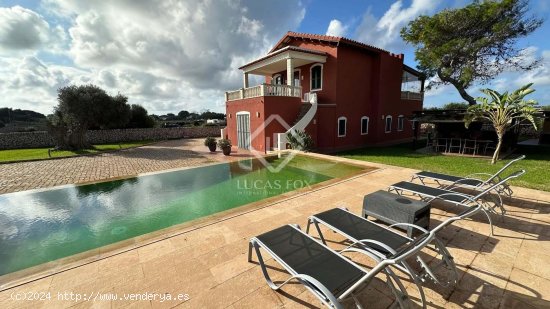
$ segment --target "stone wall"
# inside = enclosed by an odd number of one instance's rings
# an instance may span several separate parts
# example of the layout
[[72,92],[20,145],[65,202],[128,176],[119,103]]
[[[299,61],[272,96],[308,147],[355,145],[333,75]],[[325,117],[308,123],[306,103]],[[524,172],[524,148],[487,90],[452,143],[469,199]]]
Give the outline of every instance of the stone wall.
[[[210,126],[208,127],[190,127],[168,128],[123,129],[113,130],[92,130],[88,131],[88,141],[93,144],[104,144],[124,142],[148,140],[162,140],[184,138],[201,138],[209,136],[217,137],[220,136],[220,131],[222,127],[216,126]],[[54,146],[54,142],[51,136],[46,131],[40,131],[36,132],[22,132],[4,133],[0,134],[0,149],[38,148],[43,147],[50,147]]]

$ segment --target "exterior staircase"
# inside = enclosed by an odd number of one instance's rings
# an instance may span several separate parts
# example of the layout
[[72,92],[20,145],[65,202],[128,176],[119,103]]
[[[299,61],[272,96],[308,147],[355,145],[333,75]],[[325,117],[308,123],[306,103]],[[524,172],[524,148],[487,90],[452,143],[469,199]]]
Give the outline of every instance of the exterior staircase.
[[311,108],[312,106],[312,104],[308,102],[304,103],[302,103],[298,116],[293,124],[293,126],[297,124],[307,113]]
[[291,128],[284,133],[277,133],[277,147],[275,147],[275,150],[282,150],[286,149],[287,139],[285,134],[298,131],[304,131],[307,126],[315,116],[317,109],[317,95],[313,93],[308,95],[309,102],[305,103],[302,103],[298,116],[295,122]]

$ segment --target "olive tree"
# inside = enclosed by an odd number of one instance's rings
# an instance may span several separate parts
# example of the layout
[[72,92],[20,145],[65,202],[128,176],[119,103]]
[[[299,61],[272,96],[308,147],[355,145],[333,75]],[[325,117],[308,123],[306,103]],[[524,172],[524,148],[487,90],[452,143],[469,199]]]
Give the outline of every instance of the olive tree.
[[54,138],[57,147],[61,149],[69,149],[73,150],[90,148],[91,147],[86,138],[86,133],[88,129],[93,128],[105,129],[122,127],[126,125],[130,118],[130,107],[127,103],[128,98],[120,94],[113,97],[109,95],[102,89],[94,85],[86,85],[78,86],[72,85],[58,89],[58,104],[54,109],[54,113],[48,117],[49,123],[49,130]]
[[401,30],[401,35],[404,40],[415,47],[415,57],[418,63],[418,69],[428,77],[434,77],[426,88],[428,89],[442,85],[451,85],[455,87],[462,98],[471,105],[476,104],[476,100],[466,91],[475,82],[486,83],[505,70],[531,70],[539,64],[540,59],[529,60],[526,56],[525,49],[518,48],[516,43],[518,39],[528,35],[541,26],[542,20],[528,15],[528,0],[487,0],[485,1],[474,1],[465,7],[456,9],[446,9],[432,16],[420,16],[411,22]]

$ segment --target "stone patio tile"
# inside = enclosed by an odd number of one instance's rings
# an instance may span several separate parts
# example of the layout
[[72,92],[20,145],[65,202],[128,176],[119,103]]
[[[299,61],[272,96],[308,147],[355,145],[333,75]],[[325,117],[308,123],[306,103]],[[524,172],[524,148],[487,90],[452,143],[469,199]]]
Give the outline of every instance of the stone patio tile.
[[139,263],[139,256],[137,250],[130,250],[101,260],[97,262],[98,266],[98,273],[100,269],[102,272],[110,271],[115,271],[125,266]]
[[168,240],[163,240],[149,245],[138,248],[139,261],[142,263],[147,261],[169,253],[176,251],[171,241],[167,239]]
[[514,268],[511,274],[510,279],[506,287],[507,292],[511,293],[514,297],[519,299],[523,302],[539,308],[547,308],[550,304],[550,280],[538,276],[517,268]]
[[544,252],[539,250],[530,250],[527,248],[522,247],[519,251],[515,262],[514,267],[533,274],[537,274],[539,276],[550,280],[549,256],[548,252]]
[[281,308],[283,305],[277,293],[276,293],[266,285],[262,287],[245,296],[236,302],[231,305],[235,308],[251,309],[260,308],[258,307],[267,308]]

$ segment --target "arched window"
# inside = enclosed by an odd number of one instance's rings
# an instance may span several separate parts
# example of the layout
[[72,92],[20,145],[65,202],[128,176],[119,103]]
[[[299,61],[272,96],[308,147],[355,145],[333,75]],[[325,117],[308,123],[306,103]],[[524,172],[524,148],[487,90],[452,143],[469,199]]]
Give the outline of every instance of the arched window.
[[310,89],[311,91],[318,90],[322,90],[322,81],[323,65],[321,64],[316,64],[311,66],[310,71]]
[[273,76],[272,80],[272,84],[278,85],[282,85],[283,83],[282,76],[281,74],[277,74]]
[[364,116],[361,119],[361,135],[365,135],[368,134],[369,118],[370,117]]
[[347,118],[345,117],[339,117],[338,120],[338,137],[344,137],[346,136]]
[[390,133],[391,131],[392,121],[392,117],[391,115],[387,115],[385,119],[385,133]]
[[398,117],[398,121],[397,130],[399,131],[403,131],[404,127],[404,117],[403,115],[399,115]]

